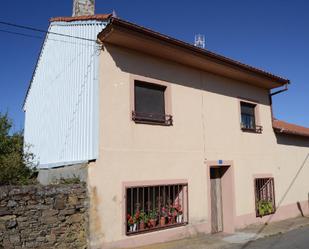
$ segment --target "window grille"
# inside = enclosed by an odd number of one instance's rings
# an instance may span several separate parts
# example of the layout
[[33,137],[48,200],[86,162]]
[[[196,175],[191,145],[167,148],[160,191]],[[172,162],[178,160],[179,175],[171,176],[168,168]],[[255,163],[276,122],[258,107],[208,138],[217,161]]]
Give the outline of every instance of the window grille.
[[256,208],[256,216],[259,217],[275,213],[275,208],[276,210],[275,203],[274,180],[274,178],[256,178],[255,181],[255,196],[256,204],[255,202]]
[[184,225],[188,223],[188,188],[187,184],[174,184],[170,185],[140,186],[126,188],[126,234],[129,235],[174,227]]

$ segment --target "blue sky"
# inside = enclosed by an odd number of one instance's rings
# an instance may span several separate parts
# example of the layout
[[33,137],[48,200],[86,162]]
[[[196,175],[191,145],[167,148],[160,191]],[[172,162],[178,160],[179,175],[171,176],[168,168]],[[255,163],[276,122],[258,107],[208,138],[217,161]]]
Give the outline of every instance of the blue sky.
[[[205,34],[206,40],[206,47],[210,50],[290,79],[289,91],[274,97],[274,113],[277,118],[309,127],[309,86],[308,82],[309,62],[309,1],[299,0],[289,1],[285,0],[233,1],[227,0],[207,1],[203,0],[179,1],[158,0],[154,1],[134,0],[127,1],[121,0],[96,0],[96,13],[110,13],[114,9],[119,17],[177,38],[192,43],[194,39],[194,34],[199,33]],[[17,36],[0,32],[0,112],[8,111],[15,123],[14,130],[23,129],[24,115],[22,109],[22,104],[37,58],[43,40]],[[11,0],[1,2],[0,15],[0,20],[47,29],[49,18],[57,16],[70,16],[72,11],[72,0],[26,0]],[[0,29],[15,31],[24,31],[10,28],[0,24]],[[41,35],[34,33],[30,33],[34,35]]]

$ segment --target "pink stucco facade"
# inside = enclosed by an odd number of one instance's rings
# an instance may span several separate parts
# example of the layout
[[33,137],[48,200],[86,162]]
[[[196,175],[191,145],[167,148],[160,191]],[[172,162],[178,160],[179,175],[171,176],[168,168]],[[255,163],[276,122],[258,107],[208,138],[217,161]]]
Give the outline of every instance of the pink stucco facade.
[[[269,90],[252,84],[221,76],[154,56],[117,46],[104,44],[100,56],[99,80],[100,112],[99,159],[89,164],[88,174],[89,192],[91,196],[90,219],[91,223],[90,232],[92,245],[98,247],[114,248],[121,247],[131,247],[181,238],[199,233],[210,233],[210,167],[226,166],[227,170],[222,180],[223,218],[223,232],[231,232],[252,223],[279,220],[300,215],[299,206],[304,213],[308,213],[309,163],[306,159],[309,151],[309,139],[297,136],[276,135],[273,130]],[[123,191],[125,185],[149,183],[161,182],[188,182],[189,223],[185,226],[131,236],[125,235],[125,197]],[[137,124],[132,120],[133,80],[141,80],[156,84],[161,84],[167,86],[166,111],[173,116],[173,126]],[[260,177],[274,177],[276,203],[277,209],[274,215],[257,218],[255,214],[254,179]],[[264,128],[261,134],[242,131],[240,127],[240,103],[243,99],[256,104],[256,116],[258,124]]]

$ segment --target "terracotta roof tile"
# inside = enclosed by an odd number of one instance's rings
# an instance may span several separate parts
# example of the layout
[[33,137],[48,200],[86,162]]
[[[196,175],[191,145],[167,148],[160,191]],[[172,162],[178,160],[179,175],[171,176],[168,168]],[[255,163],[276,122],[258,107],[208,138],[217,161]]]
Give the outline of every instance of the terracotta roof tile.
[[98,14],[94,15],[83,16],[65,17],[55,17],[50,19],[50,22],[70,22],[75,21],[92,20],[96,20],[101,21],[106,20],[112,16],[112,14]]
[[288,123],[280,120],[274,119],[273,122],[273,127],[276,133],[280,133],[285,134],[295,135],[309,137],[309,128],[301,126],[294,124]]

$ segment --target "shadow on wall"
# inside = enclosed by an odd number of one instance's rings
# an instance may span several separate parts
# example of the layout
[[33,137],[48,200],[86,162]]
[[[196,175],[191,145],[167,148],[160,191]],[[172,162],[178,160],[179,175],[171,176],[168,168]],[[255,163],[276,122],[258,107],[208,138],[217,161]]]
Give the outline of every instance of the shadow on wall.
[[295,203],[297,204],[297,207],[300,212],[301,216],[304,217],[305,217],[305,216],[302,209],[300,202]]
[[276,134],[276,139],[278,144],[287,145],[303,147],[309,147],[309,138],[307,137],[298,136],[294,135],[280,134]]
[[235,98],[242,97],[252,99],[258,101],[260,104],[269,105],[268,91],[249,84],[230,79],[225,78],[193,68],[188,67],[166,60],[162,63],[163,60],[134,51],[116,46],[107,44],[105,48],[109,52],[118,68],[125,72],[147,77],[161,80],[184,86],[206,91]]

